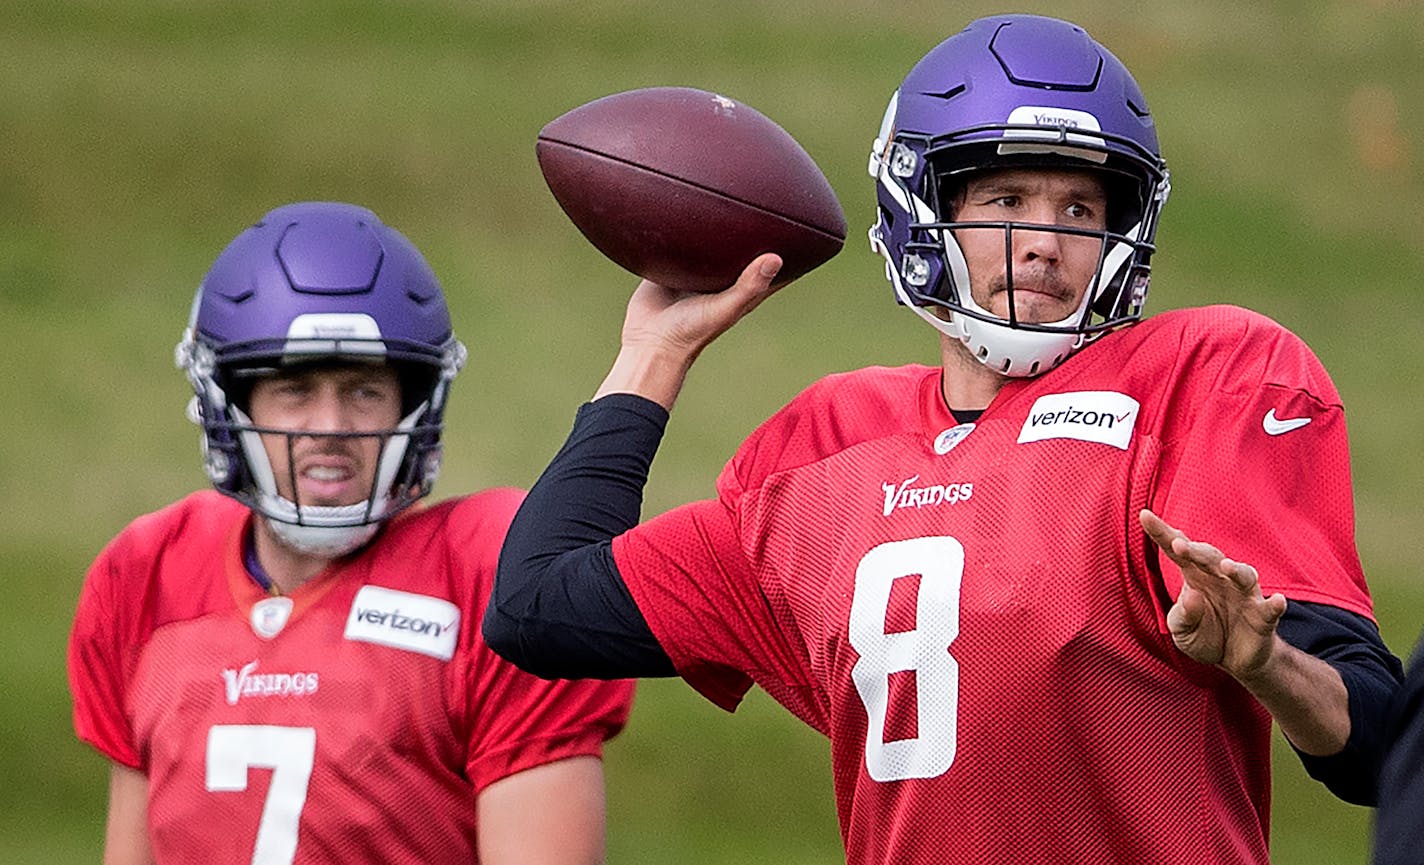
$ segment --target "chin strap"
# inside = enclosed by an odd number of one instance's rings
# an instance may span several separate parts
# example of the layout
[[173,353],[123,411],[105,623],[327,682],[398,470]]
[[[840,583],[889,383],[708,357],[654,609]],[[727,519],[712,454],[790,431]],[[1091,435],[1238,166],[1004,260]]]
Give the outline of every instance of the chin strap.
[[325,558],[337,558],[355,551],[368,542],[379,529],[379,522],[353,526],[331,526],[299,525],[265,517],[266,524],[281,543],[298,553]]

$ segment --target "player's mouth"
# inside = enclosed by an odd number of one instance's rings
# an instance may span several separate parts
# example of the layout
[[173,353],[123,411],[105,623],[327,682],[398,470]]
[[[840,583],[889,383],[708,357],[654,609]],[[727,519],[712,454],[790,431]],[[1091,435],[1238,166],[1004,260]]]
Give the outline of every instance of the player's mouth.
[[1018,320],[1030,323],[1041,323],[1060,320],[1070,312],[1071,296],[1048,288],[1015,285],[1011,297],[1007,290],[1001,294],[994,305],[1002,316],[1006,317],[1011,300]]
[[1002,276],[995,280],[990,298],[991,308],[997,315],[1006,318],[1011,300],[1013,304],[1017,320],[1028,323],[1042,323],[1058,321],[1070,314],[1074,305],[1075,293],[1068,284],[1054,273],[1050,272],[1024,275],[1016,279],[1010,296],[1006,279]]
[[350,504],[361,501],[367,497],[366,483],[368,479],[358,472],[353,462],[345,460],[340,461],[322,460],[301,465],[297,474],[298,490],[302,504],[324,506],[334,506]]

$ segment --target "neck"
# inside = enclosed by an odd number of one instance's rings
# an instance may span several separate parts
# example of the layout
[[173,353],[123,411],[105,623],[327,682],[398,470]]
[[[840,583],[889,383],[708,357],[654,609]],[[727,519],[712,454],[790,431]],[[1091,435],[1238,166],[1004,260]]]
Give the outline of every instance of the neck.
[[942,394],[946,404],[950,409],[964,411],[985,409],[1010,379],[995,372],[976,360],[962,342],[946,335],[941,335],[942,377]]
[[257,514],[253,519],[254,533],[254,549],[258,561],[276,589],[282,594],[290,594],[323,571],[332,562],[332,558],[306,554],[293,549],[284,543],[274,535],[265,518]]

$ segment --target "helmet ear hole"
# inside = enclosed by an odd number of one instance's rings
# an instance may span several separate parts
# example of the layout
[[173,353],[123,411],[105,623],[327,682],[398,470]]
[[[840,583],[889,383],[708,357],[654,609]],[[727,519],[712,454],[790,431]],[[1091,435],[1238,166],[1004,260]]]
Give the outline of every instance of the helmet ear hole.
[[430,401],[440,376],[439,370],[426,365],[398,362],[393,362],[401,392],[401,417],[407,416],[422,404]]

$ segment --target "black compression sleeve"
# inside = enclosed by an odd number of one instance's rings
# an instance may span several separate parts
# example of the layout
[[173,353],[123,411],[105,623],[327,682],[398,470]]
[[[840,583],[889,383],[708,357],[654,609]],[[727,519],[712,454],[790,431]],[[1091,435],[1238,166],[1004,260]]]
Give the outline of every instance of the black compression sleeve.
[[501,550],[494,591],[483,621],[484,640],[498,653],[525,670],[546,678],[621,678],[675,675],[674,666],[655,638],[617,570],[611,552],[611,538],[638,524],[647,475],[668,419],[667,410],[648,400],[628,394],[614,394],[581,406],[568,439],[532,489],[513,520]]
[[1390,701],[1402,677],[1402,664],[1385,646],[1376,626],[1364,616],[1333,606],[1292,600],[1278,627],[1278,634],[1288,643],[1330,664],[1339,672],[1349,694],[1350,736],[1342,752],[1321,758],[1296,751],[1308,773],[1343,800],[1360,805],[1374,805],[1377,799],[1376,788],[1385,748],[1383,732]]

